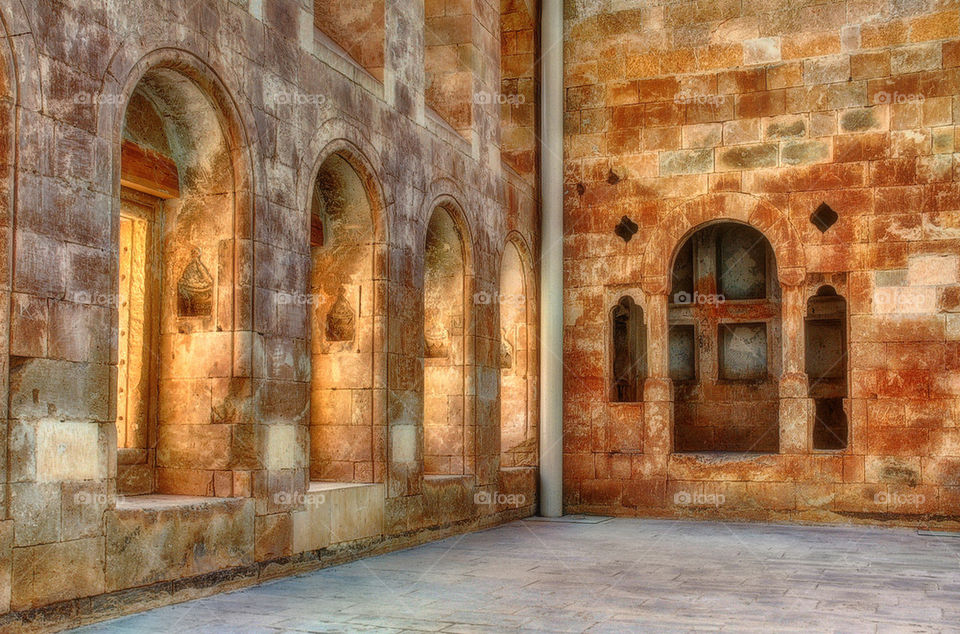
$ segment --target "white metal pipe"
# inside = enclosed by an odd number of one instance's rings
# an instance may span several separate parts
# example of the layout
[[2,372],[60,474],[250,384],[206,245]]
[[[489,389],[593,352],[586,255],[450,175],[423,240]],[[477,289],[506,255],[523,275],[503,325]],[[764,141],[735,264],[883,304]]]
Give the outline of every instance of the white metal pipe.
[[541,212],[540,309],[540,514],[545,517],[560,517],[563,513],[562,479],[563,475],[563,172],[563,0],[543,0],[541,18],[541,190],[542,208]]

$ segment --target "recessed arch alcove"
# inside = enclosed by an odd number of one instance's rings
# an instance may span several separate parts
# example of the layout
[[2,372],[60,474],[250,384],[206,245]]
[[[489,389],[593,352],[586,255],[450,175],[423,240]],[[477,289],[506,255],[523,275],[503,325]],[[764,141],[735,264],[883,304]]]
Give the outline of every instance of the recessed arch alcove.
[[371,482],[377,478],[378,470],[375,448],[378,432],[375,415],[379,410],[380,391],[375,378],[382,367],[382,354],[378,355],[377,346],[384,341],[385,316],[380,285],[385,283],[384,258],[376,256],[383,247],[382,199],[372,170],[356,147],[345,141],[330,143],[316,172],[310,203],[311,266],[309,295],[311,354],[310,479],[316,481]]
[[744,223],[720,221],[701,226],[683,242],[674,259],[668,310],[669,336],[669,372],[674,384],[674,451],[713,451],[776,452],[780,443],[778,434],[781,319],[781,290],[776,274],[776,261],[768,240],[759,231]]
[[[803,348],[803,308],[806,271],[803,248],[797,232],[786,215],[768,201],[743,193],[719,192],[694,198],[676,207],[663,217],[647,239],[642,260],[642,286],[647,297],[648,342],[647,347],[648,379],[644,399],[649,405],[659,403],[672,414],[668,417],[659,414],[660,409],[651,406],[645,418],[645,437],[658,439],[655,450],[665,452],[685,448],[677,445],[675,406],[684,402],[676,397],[677,382],[671,380],[671,374],[681,382],[698,383],[697,365],[703,353],[699,348],[699,334],[692,319],[678,319],[677,311],[671,309],[674,268],[688,241],[700,229],[722,223],[734,223],[760,233],[768,244],[773,265],[767,275],[767,283],[779,288],[779,344],[773,348],[768,346],[768,374],[776,383],[779,441],[768,449],[788,453],[808,451],[807,393]],[[721,336],[719,318],[710,323],[712,346],[708,346],[709,363],[719,373],[720,361],[717,343]],[[694,287],[694,279],[677,279],[677,292],[699,290],[709,301],[711,293]],[[689,362],[682,377],[676,360],[685,355]],[[674,367],[671,372],[671,341],[673,345]],[[700,399],[701,393],[694,391],[690,394]],[[771,372],[770,360],[778,364]],[[729,342],[736,333],[726,333]],[[691,245],[686,252],[693,258]],[[688,274],[694,274],[691,262]],[[782,420],[785,411],[790,420]]]
[[501,259],[499,292],[497,298],[500,323],[500,437],[501,467],[535,466],[538,458],[537,454],[538,442],[535,410],[536,352],[533,335],[536,328],[533,301],[533,281],[527,250],[519,235],[513,235],[506,241]]
[[476,455],[472,401],[467,397],[473,365],[472,336],[472,259],[469,235],[459,207],[451,200],[444,200],[434,206],[427,226],[424,251],[423,298],[424,373],[423,460],[425,475],[464,475],[473,473]]
[[155,492],[200,495],[233,495],[232,478],[214,487],[214,473],[241,466],[233,458],[235,446],[243,438],[232,431],[243,421],[242,390],[235,378],[233,333],[238,326],[236,286],[242,249],[236,239],[238,218],[249,218],[249,180],[243,131],[229,96],[214,73],[182,51],[161,50],[148,55],[136,65],[126,88],[115,149],[117,186],[115,298],[117,379],[115,389],[118,460],[118,493],[135,494]]

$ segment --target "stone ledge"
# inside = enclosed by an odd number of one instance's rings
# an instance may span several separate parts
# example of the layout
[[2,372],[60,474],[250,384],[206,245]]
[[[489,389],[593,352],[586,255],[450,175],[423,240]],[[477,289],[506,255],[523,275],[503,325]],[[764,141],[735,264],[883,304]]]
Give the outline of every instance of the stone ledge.
[[472,156],[472,143],[462,135],[448,122],[427,103],[424,107],[425,117],[425,128],[439,139],[467,154]]
[[246,498],[225,498],[198,496],[191,496],[160,494],[150,494],[148,495],[126,496],[118,499],[115,510],[120,514],[130,512],[145,512],[179,510],[195,510],[204,508],[238,506],[243,504]]
[[334,545],[381,537],[384,531],[385,489],[382,483],[317,482],[310,483],[303,499],[303,508],[292,512],[293,534],[293,552],[297,553],[314,551]]
[[383,83],[356,61],[351,55],[319,28],[313,27],[314,47],[310,52],[318,59],[376,97],[380,101],[384,101],[384,92]]
[[381,483],[363,483],[341,482],[315,481],[310,481],[306,493],[331,491],[335,490],[365,487],[374,487],[381,486]]
[[425,484],[427,483],[439,485],[459,481],[467,481],[475,478],[475,476],[468,474],[451,475],[439,474],[432,474],[430,475],[424,475],[423,478]]

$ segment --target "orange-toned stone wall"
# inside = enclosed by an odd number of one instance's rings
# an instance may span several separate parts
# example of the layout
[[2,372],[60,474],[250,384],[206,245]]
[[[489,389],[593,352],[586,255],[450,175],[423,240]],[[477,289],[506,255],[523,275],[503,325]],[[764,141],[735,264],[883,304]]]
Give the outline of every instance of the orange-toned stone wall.
[[[957,10],[879,0],[872,2],[632,2],[615,11],[600,3],[568,3],[566,10],[565,387],[564,493],[567,511],[652,515],[917,522],[960,517],[960,476],[958,283],[960,274],[960,198],[953,153],[960,89],[960,21]],[[667,310],[672,260],[682,241],[702,224],[724,219],[747,223],[762,231],[773,247],[782,295],[782,374],[779,381],[779,453],[674,453],[672,421],[674,391],[667,371]],[[805,370],[803,336],[807,300],[828,284],[847,301],[849,443],[845,450],[819,451],[813,447],[813,404]],[[647,372],[641,404],[610,404],[609,311],[625,293],[642,306],[647,330]],[[823,233],[809,219],[823,202],[838,213],[837,222]],[[624,215],[638,226],[628,243],[613,232]]]

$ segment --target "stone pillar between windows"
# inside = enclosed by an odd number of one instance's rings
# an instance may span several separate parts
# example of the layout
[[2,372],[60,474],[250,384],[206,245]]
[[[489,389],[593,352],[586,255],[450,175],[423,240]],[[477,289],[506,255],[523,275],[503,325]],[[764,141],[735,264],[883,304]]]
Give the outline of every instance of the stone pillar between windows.
[[[667,456],[672,452],[673,436],[673,385],[669,375],[669,329],[667,317],[668,295],[665,291],[649,295],[647,299],[647,325],[648,329],[647,350],[648,377],[645,381],[643,394],[644,406],[644,452],[646,456]],[[666,466],[666,460],[657,462]]]
[[781,313],[782,335],[782,370],[779,389],[780,400],[779,413],[780,454],[808,453],[811,449],[812,443],[812,428],[814,411],[813,402],[808,396],[808,379],[804,367],[804,286],[800,284],[786,284],[781,279],[782,297]]

